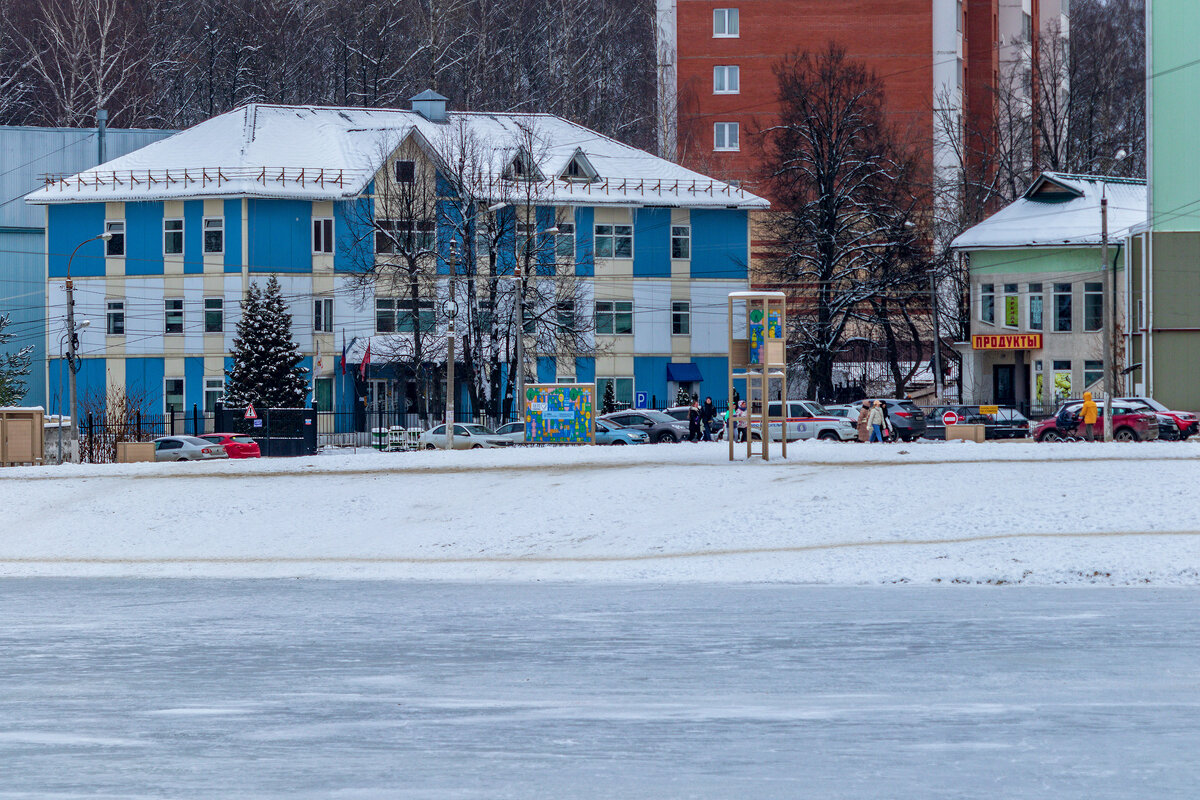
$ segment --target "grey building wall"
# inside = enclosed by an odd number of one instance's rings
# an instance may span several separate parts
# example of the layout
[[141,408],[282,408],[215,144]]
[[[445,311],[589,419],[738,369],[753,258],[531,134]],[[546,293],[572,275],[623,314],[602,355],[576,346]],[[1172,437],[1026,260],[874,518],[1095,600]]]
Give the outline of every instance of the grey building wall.
[[[40,206],[28,206],[23,199],[25,195],[41,186],[46,175],[72,174],[98,165],[98,132],[94,129],[42,128],[0,125],[0,315],[10,315],[12,322],[8,329],[16,337],[8,345],[0,346],[0,352],[16,350],[28,345],[34,345],[33,370],[28,379],[29,391],[24,401],[28,405],[42,405],[57,411],[56,398],[47,396],[45,375],[47,330],[59,330],[63,324],[60,319],[47,317],[46,296],[44,209]],[[175,131],[111,129],[105,135],[106,159],[114,159],[170,135]]]

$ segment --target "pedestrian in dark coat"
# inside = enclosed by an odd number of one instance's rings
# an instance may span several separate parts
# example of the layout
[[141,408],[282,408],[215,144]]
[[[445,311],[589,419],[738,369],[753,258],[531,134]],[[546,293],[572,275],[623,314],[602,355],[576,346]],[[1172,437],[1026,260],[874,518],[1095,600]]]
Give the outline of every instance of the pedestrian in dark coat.
[[712,426],[717,413],[710,395],[705,400],[700,412],[702,429],[702,440],[706,442],[712,441]]
[[857,420],[858,441],[867,443],[871,432],[869,421],[870,405],[869,401],[864,400],[861,407]]
[[688,416],[689,432],[688,437],[689,441],[698,442],[701,437],[701,411],[698,398],[694,397],[688,411]]

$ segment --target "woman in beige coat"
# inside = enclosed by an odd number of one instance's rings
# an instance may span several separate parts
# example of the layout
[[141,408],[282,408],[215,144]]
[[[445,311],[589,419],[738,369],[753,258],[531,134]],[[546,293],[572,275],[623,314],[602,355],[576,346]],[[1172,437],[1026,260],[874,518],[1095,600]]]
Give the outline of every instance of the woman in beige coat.
[[870,435],[870,427],[868,422],[870,410],[870,405],[868,401],[863,401],[857,420],[857,424],[858,440],[864,443],[868,442]]

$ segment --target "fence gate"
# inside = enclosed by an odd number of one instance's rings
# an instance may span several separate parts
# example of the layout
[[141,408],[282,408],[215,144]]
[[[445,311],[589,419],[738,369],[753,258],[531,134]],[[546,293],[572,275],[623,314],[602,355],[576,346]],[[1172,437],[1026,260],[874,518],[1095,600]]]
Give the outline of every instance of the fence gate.
[[317,410],[309,408],[268,408],[256,409],[257,419],[245,419],[246,408],[227,408],[218,403],[215,409],[215,432],[244,434],[254,439],[264,457],[281,457],[311,455],[317,453]]

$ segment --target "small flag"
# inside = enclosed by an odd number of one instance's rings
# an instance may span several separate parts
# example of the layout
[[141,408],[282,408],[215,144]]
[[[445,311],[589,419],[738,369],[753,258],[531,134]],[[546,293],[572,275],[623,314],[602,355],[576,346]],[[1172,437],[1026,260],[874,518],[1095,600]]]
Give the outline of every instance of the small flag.
[[347,350],[346,346],[345,333],[343,328],[343,346],[341,360],[341,373],[344,377],[346,373],[346,362]]
[[364,380],[366,379],[368,367],[370,363],[371,356],[370,345],[370,341],[368,338],[368,343],[366,349],[360,368],[360,378]]

